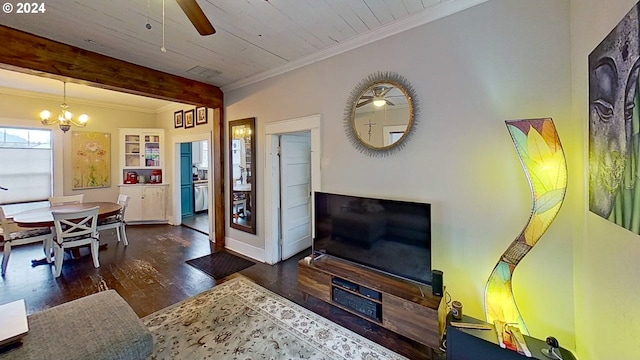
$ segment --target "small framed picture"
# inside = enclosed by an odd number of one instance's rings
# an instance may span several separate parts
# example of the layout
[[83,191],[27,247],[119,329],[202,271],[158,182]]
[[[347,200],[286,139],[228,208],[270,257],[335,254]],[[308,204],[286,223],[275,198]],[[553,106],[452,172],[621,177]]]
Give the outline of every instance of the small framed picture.
[[194,119],[194,109],[190,109],[192,110],[188,110],[184,111],[184,127],[187,128],[191,128],[195,126]]
[[178,111],[174,112],[174,127],[176,128],[180,128],[184,126],[183,117],[183,110]]
[[207,124],[208,120],[207,108],[205,107],[199,107],[197,108],[196,109],[196,125]]

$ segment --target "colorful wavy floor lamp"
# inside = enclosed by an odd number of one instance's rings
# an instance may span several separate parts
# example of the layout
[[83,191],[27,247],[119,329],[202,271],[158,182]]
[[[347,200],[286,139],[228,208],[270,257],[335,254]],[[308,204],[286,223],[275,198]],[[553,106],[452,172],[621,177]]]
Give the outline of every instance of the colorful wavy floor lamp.
[[535,119],[506,121],[507,128],[512,138],[529,183],[533,199],[533,205],[531,215],[528,222],[520,234],[510,245],[501,257],[490,276],[486,285],[484,302],[486,321],[492,323],[497,320],[518,325],[522,333],[529,334],[524,321],[516,304],[512,289],[512,275],[517,265],[538,241],[555,218],[563,202],[566,193],[567,179],[566,159],[555,127],[551,118]]

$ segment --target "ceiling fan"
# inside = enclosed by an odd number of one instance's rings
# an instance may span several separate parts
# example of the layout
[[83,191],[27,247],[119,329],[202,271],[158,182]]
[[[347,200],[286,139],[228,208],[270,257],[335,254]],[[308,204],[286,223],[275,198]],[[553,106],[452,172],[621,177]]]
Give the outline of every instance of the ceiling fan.
[[202,36],[211,35],[216,32],[214,28],[205,15],[201,8],[195,0],[175,0],[196,29]]
[[395,106],[395,104],[385,98],[388,92],[394,88],[392,86],[379,85],[381,86],[376,86],[364,93],[371,93],[371,95],[362,95],[359,100],[360,102],[356,104],[356,108],[361,107],[370,103],[373,103],[374,106],[380,107],[386,105]]

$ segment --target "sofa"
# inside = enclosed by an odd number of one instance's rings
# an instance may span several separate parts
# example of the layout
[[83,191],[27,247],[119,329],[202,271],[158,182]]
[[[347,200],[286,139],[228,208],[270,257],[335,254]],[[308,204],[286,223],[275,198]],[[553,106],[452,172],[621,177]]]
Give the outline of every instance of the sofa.
[[115,290],[107,290],[56,306],[28,316],[29,333],[22,338],[22,345],[0,353],[0,360],[11,359],[39,360],[46,359],[86,359],[99,360],[116,359],[129,360],[150,358],[154,345],[152,335],[133,310]]

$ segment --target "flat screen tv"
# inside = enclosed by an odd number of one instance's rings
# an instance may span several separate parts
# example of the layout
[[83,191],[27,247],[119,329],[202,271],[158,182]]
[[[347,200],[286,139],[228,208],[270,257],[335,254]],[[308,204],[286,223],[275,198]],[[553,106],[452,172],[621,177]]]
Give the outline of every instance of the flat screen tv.
[[430,204],[413,202],[361,197],[320,192],[315,192],[315,231],[313,245],[314,254],[322,253],[337,257],[393,275],[424,284],[431,284],[431,213]]

